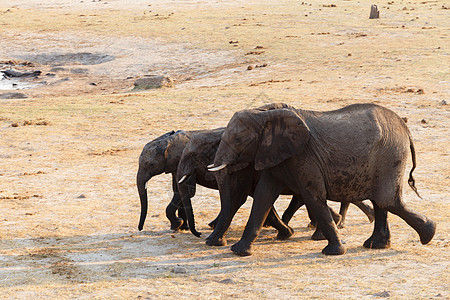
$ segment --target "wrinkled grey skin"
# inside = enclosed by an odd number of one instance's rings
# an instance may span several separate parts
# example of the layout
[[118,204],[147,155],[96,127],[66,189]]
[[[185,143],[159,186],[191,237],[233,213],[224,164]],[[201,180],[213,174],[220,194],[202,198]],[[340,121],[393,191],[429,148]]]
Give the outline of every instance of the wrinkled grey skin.
[[426,244],[433,238],[436,228],[436,223],[425,216],[412,211],[406,207],[402,200],[402,181],[408,156],[411,152],[413,166],[410,172],[408,182],[411,188],[417,192],[412,174],[416,166],[415,153],[411,135],[405,123],[397,114],[386,108],[372,104],[355,104],[333,111],[324,112],[289,109],[282,109],[263,112],[256,110],[247,110],[236,113],[230,121],[223,136],[214,160],[214,166],[227,166],[215,173],[221,197],[222,208],[221,217],[213,233],[207,238],[214,241],[222,237],[237,210],[230,201],[235,185],[235,173],[249,167],[262,172],[254,193],[254,200],[248,222],[240,241],[230,248],[237,255],[251,255],[251,245],[257,237],[270,208],[280,193],[287,189],[302,197],[308,209],[317,219],[317,223],[329,243],[321,252],[327,255],[340,255],[346,252],[338,236],[337,230],[326,204],[326,199],[336,201],[355,202],[370,199],[374,207],[375,223],[372,235],[363,245],[368,248],[388,248],[390,244],[390,234],[387,219],[387,211],[394,213],[404,220],[418,233],[422,244]]
[[[148,200],[146,183],[154,176],[164,173],[172,173],[172,186],[174,195],[170,203],[166,209],[166,215],[171,223],[171,229],[175,230],[180,228],[187,229],[187,223],[184,208],[180,204],[181,202],[178,190],[177,181],[175,180],[178,164],[186,144],[192,135],[200,131],[176,131],[178,132],[171,131],[146,144],[143,149],[139,158],[139,168],[137,174],[137,186],[141,204],[141,214],[138,229],[142,231],[146,217],[148,208]],[[176,216],[177,208],[179,217]]]

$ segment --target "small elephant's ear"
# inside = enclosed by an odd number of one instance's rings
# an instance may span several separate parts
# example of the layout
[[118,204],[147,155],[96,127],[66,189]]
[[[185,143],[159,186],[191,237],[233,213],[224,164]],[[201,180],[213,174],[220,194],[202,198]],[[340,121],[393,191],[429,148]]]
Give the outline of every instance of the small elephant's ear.
[[287,109],[277,109],[279,110],[270,111],[263,113],[267,114],[265,124],[261,134],[260,141],[255,158],[255,169],[258,171],[276,166],[285,160],[296,154],[301,152],[304,148],[310,137],[310,131],[309,129],[301,117],[294,111]]

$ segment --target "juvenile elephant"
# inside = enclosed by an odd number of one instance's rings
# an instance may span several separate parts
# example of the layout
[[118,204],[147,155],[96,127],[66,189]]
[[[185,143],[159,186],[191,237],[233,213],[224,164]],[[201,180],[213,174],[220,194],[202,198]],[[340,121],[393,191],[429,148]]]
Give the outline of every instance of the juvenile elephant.
[[422,244],[426,244],[433,238],[436,228],[436,223],[428,218],[408,209],[402,201],[402,181],[409,151],[412,157],[412,168],[409,174],[408,184],[417,193],[412,173],[416,166],[415,151],[411,135],[405,123],[397,114],[386,108],[373,104],[354,104],[338,110],[324,112],[290,109],[285,108],[271,111],[247,110],[235,113],[224,132],[211,170],[215,171],[220,193],[222,206],[219,224],[208,238],[214,243],[223,237],[238,207],[233,206],[231,197],[239,184],[236,180],[237,174],[251,168],[262,172],[254,192],[254,200],[249,219],[241,239],[230,248],[237,255],[251,255],[251,245],[257,237],[270,208],[280,193],[287,189],[302,197],[308,209],[317,219],[317,223],[329,243],[321,252],[327,255],[345,254],[345,249],[338,236],[336,227],[326,204],[326,199],[337,201],[354,202],[370,199],[374,207],[375,223],[372,236],[365,241],[364,248],[386,248],[390,246],[390,234],[387,219],[387,211],[397,215],[407,222],[419,235]]
[[[177,181],[175,180],[178,164],[186,144],[193,134],[201,132],[202,131],[183,131],[170,131],[145,145],[139,157],[139,168],[137,174],[137,186],[141,204],[141,211],[138,229],[142,231],[146,217],[148,208],[147,183],[152,177],[164,173],[172,173],[172,187],[174,195],[166,210],[166,215],[171,224],[171,229],[175,230],[180,228],[187,229],[186,217],[184,208],[180,206],[181,200],[179,195]],[[178,209],[178,217],[175,215]]]

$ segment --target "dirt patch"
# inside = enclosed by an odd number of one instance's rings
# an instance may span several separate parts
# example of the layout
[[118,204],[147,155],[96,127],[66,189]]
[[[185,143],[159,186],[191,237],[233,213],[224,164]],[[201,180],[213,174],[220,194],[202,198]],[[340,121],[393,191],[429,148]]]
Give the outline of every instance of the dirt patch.
[[40,64],[47,65],[56,66],[77,64],[86,65],[95,65],[113,61],[115,58],[109,55],[97,53],[89,53],[83,52],[81,53],[62,53],[38,54],[32,55],[18,56],[18,58]]

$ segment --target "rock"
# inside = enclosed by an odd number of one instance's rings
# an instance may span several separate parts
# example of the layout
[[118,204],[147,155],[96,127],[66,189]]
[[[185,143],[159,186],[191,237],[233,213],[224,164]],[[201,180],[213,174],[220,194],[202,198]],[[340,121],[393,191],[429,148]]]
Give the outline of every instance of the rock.
[[387,298],[391,297],[391,293],[388,291],[384,291],[382,292],[381,292],[373,294],[373,296],[378,297]]
[[37,70],[38,71],[28,72],[22,72],[16,71],[12,69],[7,69],[9,70],[1,71],[5,76],[10,77],[22,77],[39,76],[41,73],[41,71]]
[[444,106],[448,104],[446,100],[441,100],[443,101],[439,104]]
[[422,119],[421,122],[422,124],[426,124],[428,122],[424,119]]
[[369,19],[378,19],[379,17],[379,11],[377,7],[377,5],[372,5],[371,7]]
[[88,73],[88,69],[84,68],[74,68],[69,71],[73,74],[86,74]]
[[235,282],[232,278],[228,278],[226,279],[222,279],[224,280],[219,281],[219,283],[226,284],[235,284]]
[[406,124],[408,122],[408,118],[406,117],[402,117],[402,119]]
[[179,274],[185,274],[187,273],[187,269],[184,267],[180,266],[176,266],[172,269],[172,273]]
[[247,68],[247,70],[252,70],[253,68],[253,66],[249,65]]
[[169,77],[168,77],[161,75],[146,75],[145,77],[138,79],[134,82],[135,88],[136,89],[149,89],[165,87],[172,87],[173,85],[173,80]]
[[8,93],[0,94],[0,99],[24,99],[28,97],[24,94],[23,93],[11,92],[12,93]]

